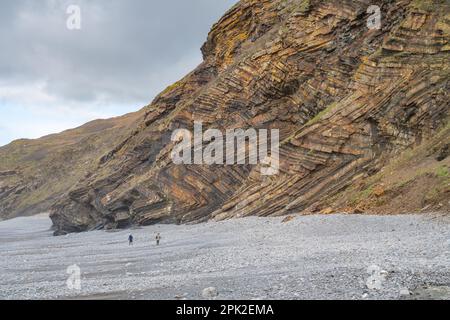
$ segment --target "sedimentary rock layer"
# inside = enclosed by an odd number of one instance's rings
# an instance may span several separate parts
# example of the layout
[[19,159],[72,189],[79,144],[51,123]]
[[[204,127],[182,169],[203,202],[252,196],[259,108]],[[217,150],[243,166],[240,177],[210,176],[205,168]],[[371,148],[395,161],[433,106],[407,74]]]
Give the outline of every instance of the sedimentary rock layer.
[[[76,157],[74,163],[82,167],[82,174],[74,174],[66,168],[61,171],[71,178],[70,188],[52,198],[51,217],[58,233],[83,231],[98,228],[120,228],[135,224],[170,223],[188,223],[253,215],[268,216],[335,210],[347,206],[346,199],[353,188],[379,173],[402,151],[427,145],[445,165],[450,137],[448,128],[449,110],[449,96],[450,9],[447,1],[441,1],[295,0],[242,0],[226,13],[213,27],[202,49],[204,60],[195,70],[163,92],[130,123],[125,124],[118,137],[106,136],[102,148],[91,156]],[[202,121],[204,129],[212,128],[224,131],[237,128],[280,129],[280,173],[272,176],[261,175],[261,165],[175,165],[170,156],[174,146],[170,136],[178,128],[193,129],[194,121]],[[0,203],[6,211],[19,199],[24,183],[1,183]],[[375,4],[381,8],[381,29],[368,28],[368,7]],[[0,182],[21,172],[11,165],[0,170]],[[448,171],[441,171],[438,176],[448,179]],[[435,186],[441,195],[445,188],[440,184]],[[90,161],[90,165],[83,167],[79,161]]]
[[[160,222],[185,223],[253,215],[268,216],[310,211],[325,198],[334,196],[354,183],[378,171],[392,154],[426,141],[446,125],[449,111],[449,82],[450,18],[448,4],[442,1],[377,1],[382,13],[382,29],[370,30],[367,26],[367,9],[374,1],[326,1],[246,0],[238,3],[213,27],[203,48],[204,62],[194,71],[159,95],[146,110],[145,118],[140,127],[123,143],[114,148],[94,171],[53,207],[52,218],[57,229],[63,231],[79,231],[104,227],[111,228]],[[169,156],[174,145],[170,140],[171,133],[178,128],[192,129],[194,121],[203,121],[203,127],[223,130],[235,128],[280,129],[282,143],[280,152],[281,172],[274,176],[261,176],[259,165],[174,165]]]

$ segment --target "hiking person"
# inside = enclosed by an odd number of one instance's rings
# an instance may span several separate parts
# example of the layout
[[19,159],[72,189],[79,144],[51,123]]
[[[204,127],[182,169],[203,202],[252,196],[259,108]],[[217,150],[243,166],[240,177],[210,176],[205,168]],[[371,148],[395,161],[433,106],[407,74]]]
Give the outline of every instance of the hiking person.
[[130,234],[128,238],[129,244],[130,246],[133,245],[133,236]]
[[158,232],[155,238],[156,240],[156,245],[159,246],[161,238],[160,232],[159,234]]

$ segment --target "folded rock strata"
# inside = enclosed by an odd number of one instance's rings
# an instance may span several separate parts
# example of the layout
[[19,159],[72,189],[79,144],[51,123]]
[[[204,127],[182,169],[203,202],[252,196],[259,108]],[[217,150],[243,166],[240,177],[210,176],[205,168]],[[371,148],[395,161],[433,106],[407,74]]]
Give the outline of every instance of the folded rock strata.
[[[449,58],[450,20],[448,3],[434,1],[436,7],[424,9],[409,1],[378,1],[383,13],[382,30],[368,30],[366,21],[369,1],[276,1],[246,0],[237,4],[214,26],[203,48],[204,61],[197,69],[159,95],[149,107],[139,128],[105,157],[95,171],[52,208],[52,219],[58,230],[69,231],[123,227],[133,224],[172,223],[188,223],[253,215],[270,216],[301,212],[349,187],[357,178],[366,176],[381,167],[390,154],[421,143],[445,125],[448,118]],[[169,155],[174,145],[170,140],[171,133],[178,128],[192,129],[194,121],[202,120],[205,128],[229,129],[234,128],[279,128],[282,142],[280,153],[280,175],[262,177],[259,166],[174,165]]]
[[[242,0],[226,13],[212,29],[202,49],[204,60],[195,70],[160,94],[143,112],[134,129],[101,157],[97,165],[52,206],[51,217],[58,233],[83,231],[99,228],[121,228],[135,224],[144,225],[156,223],[193,223],[213,219],[218,220],[252,215],[273,216],[316,211],[325,202],[380,171],[391,159],[402,151],[425,143],[448,126],[449,108],[449,89],[450,11],[447,1],[375,1],[382,11],[382,29],[370,30],[367,25],[367,9],[374,1],[362,0],[331,1],[281,0]],[[174,165],[170,157],[174,144],[171,140],[172,131],[179,128],[193,129],[194,121],[201,121],[204,127],[222,130],[237,128],[280,129],[280,174],[272,176],[260,175],[260,165]],[[450,141],[447,130],[440,140]]]

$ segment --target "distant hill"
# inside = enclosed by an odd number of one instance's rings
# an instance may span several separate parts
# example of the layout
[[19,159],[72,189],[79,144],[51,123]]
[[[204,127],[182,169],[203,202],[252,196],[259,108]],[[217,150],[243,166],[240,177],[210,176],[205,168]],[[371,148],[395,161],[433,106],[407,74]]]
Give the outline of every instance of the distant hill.
[[25,215],[30,215],[43,212],[48,212],[52,204],[97,166],[100,158],[108,153],[121,139],[125,139],[132,131],[145,111],[141,111],[120,117],[104,120],[95,120],[75,129],[65,131],[59,134],[50,135],[34,140],[17,140],[6,146],[0,148],[0,219],[8,218]]

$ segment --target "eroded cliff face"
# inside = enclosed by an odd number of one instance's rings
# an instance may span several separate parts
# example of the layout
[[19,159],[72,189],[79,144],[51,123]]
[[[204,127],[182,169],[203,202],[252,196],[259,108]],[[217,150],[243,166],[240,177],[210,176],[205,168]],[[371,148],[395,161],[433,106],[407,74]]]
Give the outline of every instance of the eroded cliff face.
[[[102,158],[96,168],[53,206],[51,216],[58,234],[101,228],[113,228],[161,222],[182,223],[256,215],[264,216],[338,209],[350,206],[347,201],[329,201],[350,190],[379,172],[397,154],[412,147],[425,144],[439,133],[439,139],[430,155],[441,152],[448,143],[449,90],[450,13],[447,1],[335,1],[243,0],[236,5],[213,27],[203,48],[204,62],[190,74],[161,93],[146,110],[138,128],[123,139]],[[192,129],[194,121],[203,121],[204,129],[213,128],[224,131],[233,128],[280,129],[280,174],[272,176],[262,176],[258,165],[213,166],[201,165],[174,165],[169,155],[174,145],[169,139],[176,128]],[[369,30],[367,26],[367,8],[373,4],[380,5],[382,13],[382,30]],[[447,192],[448,186],[440,188],[439,192]],[[448,164],[445,156],[441,163]]]

